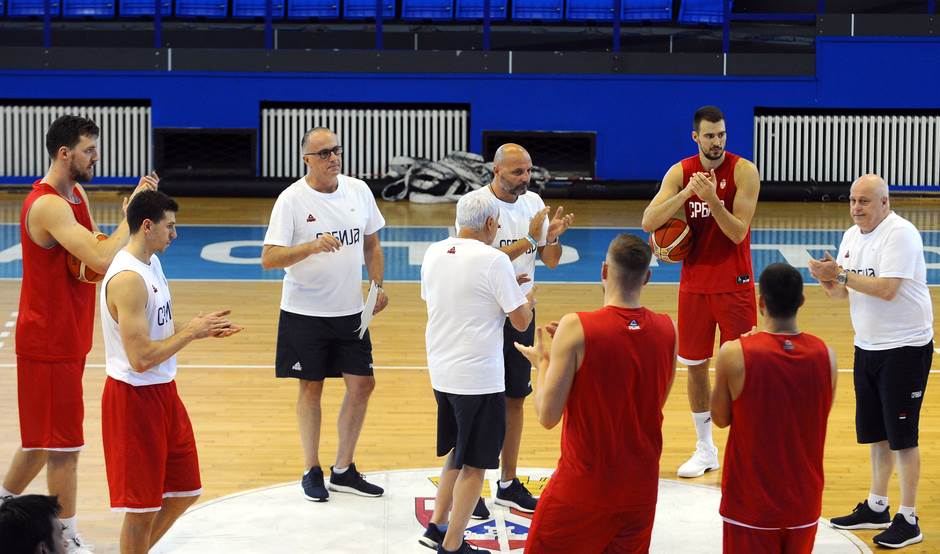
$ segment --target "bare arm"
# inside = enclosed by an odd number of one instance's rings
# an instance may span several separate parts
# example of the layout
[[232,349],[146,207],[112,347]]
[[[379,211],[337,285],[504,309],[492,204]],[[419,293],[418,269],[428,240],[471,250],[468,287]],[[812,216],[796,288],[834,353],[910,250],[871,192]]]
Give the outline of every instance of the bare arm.
[[663,403],[661,409],[665,407],[665,404],[671,391],[672,385],[673,385],[676,373],[677,360],[678,348],[678,334],[677,325],[673,320],[673,324],[676,340],[674,351],[673,361],[672,365],[673,369],[668,383],[666,389],[666,393],[663,398]]
[[[365,236],[364,245],[364,256],[366,268],[371,281],[375,282],[378,287],[382,287],[384,280],[384,256],[380,244],[378,232]],[[388,303],[388,296],[382,289],[378,294],[375,307],[373,311],[373,315],[378,313],[384,309]]]
[[642,227],[645,232],[650,233],[663,225],[682,208],[685,202],[692,194],[691,190],[682,187],[683,173],[681,164],[677,163],[669,169],[663,179],[659,190],[643,213],[642,222]]
[[562,247],[559,241],[561,236],[565,233],[572,223],[574,218],[574,213],[564,214],[564,207],[560,206],[550,221],[546,235],[546,245],[538,249],[539,256],[545,266],[553,270],[559,264],[562,253]]
[[241,330],[224,317],[230,312],[226,311],[217,312],[203,316],[198,316],[169,338],[161,340],[151,340],[146,313],[148,290],[142,276],[130,271],[123,271],[112,277],[106,286],[107,306],[113,318],[118,322],[121,338],[131,366],[136,372],[144,372],[168,359],[194,340],[211,336],[229,336]]
[[340,242],[333,235],[326,233],[315,240],[293,246],[280,246],[268,244],[263,245],[261,264],[264,269],[275,269],[286,268],[299,262],[311,255],[326,252],[332,252],[340,248]]
[[521,332],[527,330],[534,316],[533,310],[534,308],[534,302],[528,301],[507,314],[511,324],[517,330]]
[[903,279],[896,277],[874,277],[852,272],[847,272],[845,285],[841,285],[835,281],[839,274],[843,270],[827,251],[822,260],[809,260],[809,268],[812,275],[819,280],[824,289],[830,297],[842,298],[847,296],[847,287],[864,294],[889,301],[895,298]]
[[836,396],[836,392],[838,377],[838,369],[836,355],[833,349],[827,347],[829,354],[831,369],[832,398],[835,403]]
[[580,320],[576,314],[567,314],[559,321],[549,353],[542,342],[543,330],[539,328],[536,334],[536,344],[531,347],[525,347],[517,342],[515,347],[524,354],[537,369],[533,398],[533,402],[540,424],[547,429],[555,427],[562,418],[575,374],[583,359],[584,351],[584,335]]
[[728,427],[732,421],[732,415],[731,404],[740,394],[743,387],[745,377],[743,353],[739,339],[727,342],[720,347],[716,362],[716,377],[711,399],[711,408],[712,422],[720,428]]
[[[507,254],[510,260],[514,260],[528,251],[534,245],[528,240],[524,238],[502,247],[498,249]],[[530,221],[528,232],[528,236],[537,242],[538,238],[541,234],[542,228],[550,207],[546,206],[538,212]]]
[[717,195],[715,178],[713,170],[707,179],[701,174],[697,174],[692,177],[689,188],[693,189],[698,196],[708,204],[712,216],[724,234],[735,244],[739,244],[746,238],[756,207],[759,194],[760,184],[758,171],[752,163],[742,158],[735,167],[734,177],[737,190],[731,211],[723,205]]

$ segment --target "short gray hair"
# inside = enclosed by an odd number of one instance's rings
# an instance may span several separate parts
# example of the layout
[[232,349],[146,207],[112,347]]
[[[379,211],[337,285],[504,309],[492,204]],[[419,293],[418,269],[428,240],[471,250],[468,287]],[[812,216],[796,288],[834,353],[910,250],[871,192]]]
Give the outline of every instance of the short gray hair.
[[332,130],[326,127],[314,127],[305,132],[302,138],[301,145],[301,149],[302,151],[306,149],[308,139],[310,135],[316,132],[326,132],[331,134],[335,134]]
[[488,217],[498,221],[499,213],[499,208],[496,200],[491,194],[466,194],[460,198],[457,204],[456,217],[458,226],[462,229],[471,229],[477,231],[483,230]]

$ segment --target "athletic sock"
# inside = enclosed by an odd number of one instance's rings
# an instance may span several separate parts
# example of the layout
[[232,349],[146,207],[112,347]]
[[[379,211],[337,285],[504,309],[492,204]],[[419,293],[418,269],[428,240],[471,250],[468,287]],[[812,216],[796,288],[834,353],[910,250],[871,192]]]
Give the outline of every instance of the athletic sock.
[[344,473],[348,470],[348,466],[342,468],[336,467],[335,466],[331,469],[331,473],[340,475]]
[[883,496],[875,495],[874,493],[870,493],[867,500],[867,504],[872,511],[879,513],[883,512],[888,506],[888,496]]
[[499,483],[498,481],[500,489],[506,489],[510,487],[514,480],[504,481],[500,480]]
[[62,526],[63,530],[63,538],[67,539],[75,537],[77,534],[77,516],[74,516],[70,518],[60,518],[59,520]]
[[712,422],[710,410],[705,412],[693,412],[692,414],[695,426],[697,438],[697,441],[703,442],[711,448],[715,448],[712,436]]
[[0,486],[0,504],[2,504],[2,499],[6,497],[14,497],[18,496],[18,495],[10,491],[4,487]]
[[915,507],[900,506],[897,513],[903,515],[905,519],[910,525],[916,525],[915,512]]

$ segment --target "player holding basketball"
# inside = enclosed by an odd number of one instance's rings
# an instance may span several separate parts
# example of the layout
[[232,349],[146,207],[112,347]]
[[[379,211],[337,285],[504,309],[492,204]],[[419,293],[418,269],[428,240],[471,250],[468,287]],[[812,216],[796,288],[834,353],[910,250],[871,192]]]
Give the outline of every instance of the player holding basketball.
[[680,208],[684,208],[685,217],[693,236],[692,248],[682,264],[678,301],[679,361],[688,366],[688,394],[697,436],[696,449],[691,458],[678,468],[679,477],[696,477],[719,467],[718,452],[712,438],[708,366],[713,353],[715,326],[719,327],[721,344],[737,338],[756,324],[756,307],[750,251],[750,224],[755,212],[760,186],[758,171],[751,162],[725,150],[726,134],[724,116],[716,106],[704,106],[694,113],[692,139],[698,145],[699,153],[672,166],[665,176],[659,191],[644,212],[642,226],[646,232],[652,232],[667,222]]
[[[508,143],[499,147],[494,156],[494,179],[489,185],[467,194],[495,199],[500,212],[499,227],[491,245],[505,252],[509,257],[517,275],[527,276],[521,281],[523,293],[529,294],[533,289],[537,256],[549,270],[558,266],[562,253],[560,238],[572,223],[574,216],[559,207],[552,218],[540,195],[527,189],[531,178],[532,160],[526,149],[517,144]],[[533,343],[535,330],[534,320],[525,331],[517,331],[507,317],[504,323],[503,355],[505,368],[506,432],[501,455],[501,478],[498,485],[495,503],[530,513],[534,512],[537,502],[516,474],[523,427],[525,398],[531,393],[531,363],[514,348],[513,343],[517,341],[530,347]],[[489,518],[489,512],[482,498],[477,503],[472,516],[477,519]],[[454,226],[460,231],[460,225],[458,220]]]
[[764,331],[750,333],[722,345],[717,356],[715,385],[711,400],[711,409],[715,424],[721,427],[731,426],[725,454],[720,513],[724,521],[723,548],[725,553],[771,554],[808,554],[812,552],[820,513],[824,481],[823,456],[828,415],[834,398],[837,376],[835,354],[817,337],[798,331],[796,315],[804,300],[802,275],[788,264],[776,263],[767,267],[760,276],[759,306],[764,319]]
[[564,416],[559,465],[539,501],[526,544],[526,554],[604,553],[648,553],[656,507],[662,439],[663,408],[675,374],[677,331],[670,317],[644,308],[640,301],[641,291],[650,278],[651,247],[638,237],[622,233],[609,246],[601,274],[605,307],[595,311],[564,315],[554,331],[550,352],[544,347],[541,327],[533,347],[514,345],[538,368],[533,402],[541,424],[552,429]]
[[[52,161],[46,176],[35,182],[23,205],[20,224],[22,243],[23,274],[16,330],[17,382],[22,447],[15,454],[0,491],[0,499],[20,494],[46,465],[48,492],[60,499],[63,533],[69,553],[88,553],[77,530],[76,511],[78,454],[84,443],[82,381],[86,355],[91,348],[94,322],[95,285],[78,281],[67,270],[66,256],[72,254],[98,273],[105,273],[117,252],[127,243],[129,234],[126,220],[121,222],[108,240],[98,241],[94,234],[99,230],[90,213],[87,196],[81,184],[92,179],[98,156],[97,143],[100,131],[93,121],[81,117],[66,115],[56,119],[47,131],[45,144]],[[156,189],[158,179],[153,175],[141,178],[130,199],[144,190]]]
[[125,512],[120,541],[122,554],[146,553],[201,493],[197,453],[191,423],[176,390],[176,353],[194,340],[210,337],[224,338],[243,330],[227,320],[228,310],[197,316],[177,332],[173,319],[170,291],[157,253],[163,253],[176,237],[176,202],[162,192],[146,191],[136,196],[127,209],[131,237],[128,246],[116,255],[102,283],[100,306],[105,349],[107,377],[102,398],[102,430],[105,460],[112,510]]

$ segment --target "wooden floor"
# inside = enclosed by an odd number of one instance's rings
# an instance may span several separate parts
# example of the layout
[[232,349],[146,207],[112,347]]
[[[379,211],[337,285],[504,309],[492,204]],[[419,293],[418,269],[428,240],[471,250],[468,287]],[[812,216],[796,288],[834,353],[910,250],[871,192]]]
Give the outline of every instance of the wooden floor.
[[[207,340],[194,343],[180,354],[179,389],[194,423],[200,454],[205,500],[240,491],[298,479],[303,468],[294,415],[295,381],[274,379],[272,366],[280,282],[173,282],[175,318],[182,323],[200,311],[231,306],[236,320],[248,327],[245,333],[225,341]],[[435,406],[426,371],[423,334],[426,317],[416,283],[387,283],[391,306],[372,323],[377,385],[355,460],[362,471],[439,466],[440,461],[434,456]],[[85,375],[86,441],[79,468],[79,527],[100,552],[116,552],[121,515],[109,512],[100,435],[100,396],[104,378],[102,345],[99,326]],[[837,399],[830,418],[826,454],[826,487],[823,502],[824,518],[845,514],[866,495],[869,478],[867,449],[854,443],[854,401],[850,373],[841,373]],[[921,423],[922,474],[918,507],[926,541],[906,552],[940,552],[940,395],[930,390],[925,397]],[[821,336],[838,351],[840,368],[851,368],[852,334],[847,304],[826,300],[819,287],[807,287],[807,302],[801,314],[803,329]],[[760,203],[753,227],[842,229],[850,224],[846,203]],[[274,199],[181,199],[180,223],[266,224]],[[680,372],[665,410],[662,478],[675,478],[675,470],[694,448],[694,434],[685,393],[686,373]],[[0,471],[4,471],[19,442],[15,388],[13,336],[0,347]],[[570,311],[597,308],[602,299],[599,285],[539,285],[539,324]],[[576,214],[576,226],[638,227],[644,203],[624,201],[582,202],[567,202],[566,209]],[[533,410],[527,409],[520,466],[553,467],[558,457],[559,430],[545,431],[536,424]],[[452,225],[454,206],[423,206],[381,203],[380,208],[391,225]],[[335,416],[344,391],[341,382],[330,381],[325,391],[322,463],[329,465],[336,450]],[[940,229],[940,202],[918,199],[895,201],[895,209],[923,229]],[[648,307],[675,315],[677,289],[670,285],[652,285],[643,297]],[[116,193],[93,193],[94,217],[101,223],[116,222],[120,204]],[[18,305],[18,281],[0,281],[0,319],[6,321]],[[22,195],[0,194],[0,223],[17,222]],[[714,472],[696,481],[718,486],[720,476]],[[898,505],[897,482],[893,479],[890,494],[893,507]],[[30,492],[45,492],[43,476],[29,488]],[[934,313],[940,313],[940,295],[933,289]],[[727,433],[716,429],[716,439],[723,448]],[[871,532],[858,533],[870,544]]]

